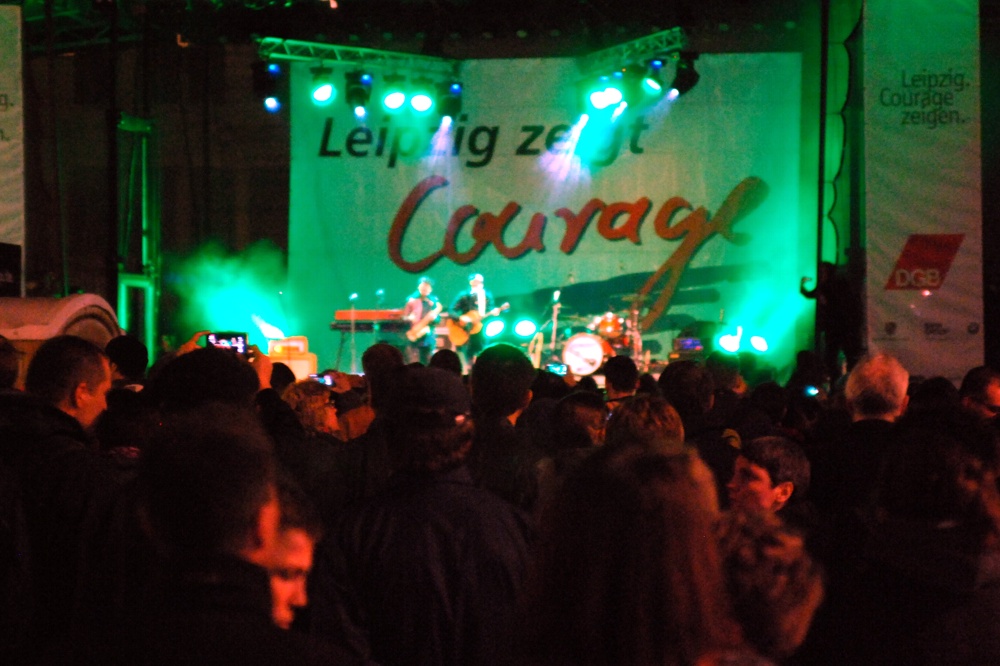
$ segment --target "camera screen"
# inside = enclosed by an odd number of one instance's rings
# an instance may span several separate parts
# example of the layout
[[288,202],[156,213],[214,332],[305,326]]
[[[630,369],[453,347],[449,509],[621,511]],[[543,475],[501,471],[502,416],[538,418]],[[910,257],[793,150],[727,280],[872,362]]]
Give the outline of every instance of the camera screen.
[[245,354],[247,350],[247,337],[245,333],[225,332],[215,332],[207,334],[207,344],[219,348],[230,349],[240,354]]
[[567,365],[562,363],[550,363],[546,365],[546,371],[559,375],[566,375],[567,371]]
[[314,380],[329,386],[333,386],[333,379],[330,375],[326,374],[310,374],[309,377]]

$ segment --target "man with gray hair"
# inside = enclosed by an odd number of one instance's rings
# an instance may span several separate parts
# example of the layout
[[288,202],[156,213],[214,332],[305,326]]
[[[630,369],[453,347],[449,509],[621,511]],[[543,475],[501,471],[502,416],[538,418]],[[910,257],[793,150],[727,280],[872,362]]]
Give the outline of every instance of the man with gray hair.
[[825,656],[842,648],[842,636],[856,629],[849,624],[856,618],[857,584],[864,565],[862,557],[868,531],[864,525],[863,510],[870,504],[876,489],[883,463],[890,454],[895,436],[895,423],[906,411],[909,374],[897,359],[887,354],[879,353],[861,359],[850,372],[844,389],[850,421],[812,448],[810,497],[819,515],[819,533],[814,541],[815,554],[824,564],[827,574],[827,598],[814,620],[813,632],[803,648],[804,660],[827,663]]
[[897,359],[887,354],[882,353],[862,358],[852,370],[845,385],[845,396],[851,423],[823,444],[814,456],[812,497],[819,510],[826,514],[851,511],[865,503],[874,489],[880,467],[888,446],[894,423],[905,411],[908,401],[907,391],[909,374]]
[[909,378],[909,374],[897,359],[887,354],[882,353],[862,359],[849,374],[845,389],[845,395],[853,423],[868,420],[877,420],[891,423],[897,420],[905,411],[908,401],[907,393]]

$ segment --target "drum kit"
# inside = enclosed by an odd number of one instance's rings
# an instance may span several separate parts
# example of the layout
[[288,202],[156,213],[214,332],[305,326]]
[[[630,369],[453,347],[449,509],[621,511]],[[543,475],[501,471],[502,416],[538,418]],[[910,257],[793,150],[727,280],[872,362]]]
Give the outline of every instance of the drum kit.
[[608,358],[618,355],[631,356],[640,368],[644,365],[643,360],[640,324],[640,311],[641,295],[630,294],[616,297],[631,303],[631,309],[623,313],[609,310],[602,314],[592,315],[580,315],[563,318],[561,325],[572,334],[560,340],[554,334],[551,345],[553,357],[561,359],[570,373],[579,376],[590,375],[600,369]]

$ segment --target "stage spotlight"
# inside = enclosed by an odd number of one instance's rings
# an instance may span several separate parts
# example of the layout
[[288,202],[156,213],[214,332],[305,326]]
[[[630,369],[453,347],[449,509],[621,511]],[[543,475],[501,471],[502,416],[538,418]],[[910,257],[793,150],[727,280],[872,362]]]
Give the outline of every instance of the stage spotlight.
[[648,64],[647,71],[642,81],[642,88],[645,93],[651,95],[659,95],[663,93],[663,85],[661,77],[661,71],[664,63],[662,59],[653,59]]
[[534,335],[538,328],[536,323],[530,320],[523,319],[518,321],[517,321],[514,327],[514,331],[516,335],[522,338],[530,338]]
[[743,336],[743,329],[741,326],[737,326],[735,335],[731,334],[725,334],[720,336],[717,342],[719,347],[725,351],[732,353],[736,353],[740,349],[742,336]]
[[333,83],[331,68],[320,65],[310,69],[313,77],[311,97],[315,105],[325,106],[332,102],[336,97],[337,91]]
[[255,97],[261,100],[266,110],[271,113],[275,113],[281,110],[284,93],[282,84],[284,80],[282,68],[276,63],[261,61],[252,64],[253,89]]
[[484,331],[484,333],[487,338],[491,338],[499,336],[505,330],[505,322],[499,319],[495,319],[486,324]]
[[418,113],[426,113],[434,106],[434,100],[431,91],[432,87],[431,80],[424,78],[418,78],[413,81],[413,92],[410,98],[410,105],[412,109]]
[[353,111],[356,118],[363,119],[367,114],[367,106],[371,95],[372,75],[368,73],[359,71],[345,73],[345,100],[347,104]]
[[699,56],[692,52],[682,52],[676,65],[675,76],[668,95],[669,99],[673,100],[689,91],[698,83],[700,76],[696,71],[694,67],[694,61]]
[[617,107],[624,99],[620,77],[614,82],[610,76],[603,76],[598,79],[596,86],[592,87],[587,96],[587,101],[590,107],[598,111],[602,111],[611,107]]
[[386,109],[392,112],[399,111],[407,101],[407,94],[404,88],[404,84],[405,78],[401,75],[389,74],[384,77],[385,91],[382,99],[383,105]]
[[445,82],[440,85],[440,90],[438,100],[438,109],[442,116],[457,119],[462,107],[462,84],[458,82]]
[[769,347],[767,342],[765,338],[761,336],[752,336],[750,339],[751,346],[755,351],[763,353],[768,351]]

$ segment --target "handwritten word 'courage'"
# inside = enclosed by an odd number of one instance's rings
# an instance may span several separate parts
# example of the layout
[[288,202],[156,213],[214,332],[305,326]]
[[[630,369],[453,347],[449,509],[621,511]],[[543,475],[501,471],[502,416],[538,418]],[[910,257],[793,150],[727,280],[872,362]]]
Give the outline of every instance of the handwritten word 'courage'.
[[[524,236],[517,245],[511,246],[504,242],[504,232],[522,210],[521,205],[511,200],[500,213],[481,212],[471,204],[459,206],[450,217],[439,249],[423,257],[410,260],[403,257],[403,245],[407,230],[422,203],[435,191],[450,184],[443,176],[430,176],[418,183],[401,204],[394,219],[388,238],[388,249],[391,260],[402,269],[411,272],[423,271],[444,257],[459,265],[471,263],[491,244],[505,259],[514,260],[533,250],[537,252],[545,252],[544,235],[548,219],[543,213],[533,213]],[[712,219],[704,207],[695,208],[683,197],[671,197],[659,208],[653,220],[654,233],[664,240],[682,240],[681,245],[675,253],[685,254],[684,263],[707,238],[717,233],[733,240],[731,226],[758,205],[766,194],[767,186],[758,178],[747,178],[732,191]],[[635,244],[640,244],[640,228],[653,206],[649,197],[642,197],[633,202],[617,202],[609,204],[594,197],[576,211],[563,207],[555,211],[555,215],[565,222],[566,228],[559,245],[560,252],[570,254],[576,249],[587,227],[597,216],[597,232],[608,241],[628,240]],[[472,247],[464,252],[458,249],[458,237],[469,222],[474,219],[471,226]],[[690,213],[676,220],[685,210]]]

